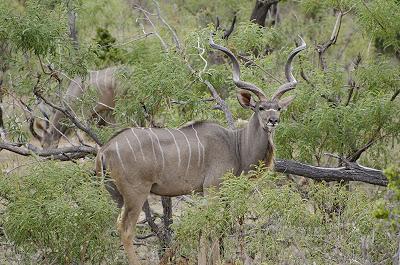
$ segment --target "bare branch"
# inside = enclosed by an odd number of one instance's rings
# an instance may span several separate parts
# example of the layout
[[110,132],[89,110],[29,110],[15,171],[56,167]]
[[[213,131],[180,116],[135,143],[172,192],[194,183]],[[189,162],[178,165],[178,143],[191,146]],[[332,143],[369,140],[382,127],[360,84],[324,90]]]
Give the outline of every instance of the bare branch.
[[72,121],[73,124],[78,128],[83,131],[91,137],[96,143],[97,144],[101,146],[102,144],[101,140],[98,137],[89,127],[82,124],[75,115],[72,114],[71,110],[67,105],[67,108],[63,108],[56,105],[50,102],[45,98],[42,95],[39,90],[40,75],[38,75],[38,79],[33,91],[36,96],[42,100],[48,105],[53,108],[61,112]]
[[337,54],[336,57],[337,60],[341,59],[345,51],[348,47],[350,43],[355,32],[356,31],[350,31],[347,35],[344,41],[344,43]]
[[151,35],[155,33],[153,32],[144,32],[144,34],[142,35],[140,35],[129,40],[122,43],[114,44],[115,45],[110,45],[110,47],[118,47],[126,45],[139,40],[146,38]]
[[261,70],[275,81],[281,84],[285,83],[284,82],[280,80],[270,73],[268,72],[253,60],[248,57],[244,56],[239,54],[238,57],[245,61],[247,64],[247,62],[252,64],[254,65]]
[[316,48],[319,55],[319,60],[321,69],[325,71],[327,67],[324,57],[324,54],[329,47],[336,43],[340,30],[341,26],[342,18],[344,14],[342,11],[339,11],[337,15],[336,21],[332,32],[329,40],[322,44],[318,44]]
[[367,10],[371,15],[371,16],[380,27],[386,32],[386,28],[383,25],[375,15],[370,9],[365,2],[365,0],[362,0],[361,2]]
[[352,97],[353,93],[355,89],[358,89],[358,87],[354,80],[353,81],[352,72],[356,70],[360,64],[362,59],[360,54],[358,54],[358,55],[354,61],[353,64],[353,69],[349,71],[349,75],[348,82],[349,87],[350,87],[347,99],[345,103],[345,106],[348,106]]
[[206,70],[207,68],[207,61],[203,56],[204,52],[205,54],[205,50],[204,48],[200,46],[200,40],[198,37],[197,49],[199,50],[199,54],[200,58],[204,61],[204,66],[202,70],[198,74],[200,81],[207,85],[208,88],[212,96],[217,103],[218,104],[218,108],[224,112],[228,125],[229,129],[234,129],[235,127],[232,113],[231,112],[225,101],[220,97],[216,90],[211,83],[207,80],[203,80],[202,75]]
[[236,14],[235,14],[230,27],[229,29],[225,29],[224,32],[223,39],[226,39],[227,40],[232,33],[233,32],[237,17],[236,18]]
[[160,21],[168,28],[172,35],[172,38],[175,43],[177,50],[181,50],[181,46],[179,38],[176,33],[176,32],[167,22],[161,15],[160,7],[157,1],[153,0],[153,2],[156,6],[157,11],[157,15]]
[[211,83],[207,80],[204,81],[204,82],[207,86],[214,99],[215,99],[218,104],[218,105],[224,113],[228,124],[228,127],[231,129],[235,129],[235,127],[232,113],[231,112],[225,101],[220,97],[215,89]]
[[12,143],[4,142],[0,142],[0,151],[4,149],[23,156],[28,156],[35,155],[52,159],[64,161],[86,157],[87,155],[91,154],[95,155],[97,152],[96,148],[89,146],[76,146],[60,148],[52,149],[40,149],[32,144]]
[[[137,5],[136,5],[132,8],[139,10],[144,15],[145,19],[146,20],[147,20],[152,27],[153,29],[153,33],[157,36],[160,41],[163,48],[164,52],[167,52],[169,47],[158,32],[155,25],[149,16],[150,16],[154,15],[148,11]],[[142,28],[144,34],[149,34],[145,32],[145,30],[143,24],[141,24]],[[138,21],[139,19],[135,20]]]
[[397,89],[391,98],[390,101],[394,101],[396,98],[400,93],[400,89]]

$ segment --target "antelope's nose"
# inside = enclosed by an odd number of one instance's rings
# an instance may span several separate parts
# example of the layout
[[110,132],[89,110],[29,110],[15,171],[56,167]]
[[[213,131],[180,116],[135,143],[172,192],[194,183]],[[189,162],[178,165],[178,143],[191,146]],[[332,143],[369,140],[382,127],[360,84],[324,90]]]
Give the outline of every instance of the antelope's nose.
[[270,125],[274,126],[278,124],[279,120],[278,118],[269,118],[268,123],[268,125]]

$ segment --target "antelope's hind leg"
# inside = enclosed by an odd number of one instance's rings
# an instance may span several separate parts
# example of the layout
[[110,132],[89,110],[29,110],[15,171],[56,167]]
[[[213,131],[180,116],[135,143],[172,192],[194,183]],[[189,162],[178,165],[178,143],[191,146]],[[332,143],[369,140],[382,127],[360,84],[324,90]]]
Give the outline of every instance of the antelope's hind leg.
[[135,227],[141,210],[144,203],[147,198],[151,188],[151,184],[144,186],[144,185],[139,188],[136,187],[132,189],[126,189],[123,195],[124,201],[124,206],[122,207],[120,215],[117,222],[118,231],[120,232],[121,241],[128,259],[130,265],[140,265],[139,260],[134,250],[133,241],[135,233]]

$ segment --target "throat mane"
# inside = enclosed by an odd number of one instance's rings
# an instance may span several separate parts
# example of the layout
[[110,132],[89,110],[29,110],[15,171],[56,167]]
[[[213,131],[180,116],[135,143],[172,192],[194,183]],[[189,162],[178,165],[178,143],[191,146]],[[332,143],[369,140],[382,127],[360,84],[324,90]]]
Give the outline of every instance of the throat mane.
[[273,137],[272,134],[268,133],[268,142],[265,153],[264,162],[266,167],[270,169],[271,169],[273,168],[274,156],[275,147],[274,149]]

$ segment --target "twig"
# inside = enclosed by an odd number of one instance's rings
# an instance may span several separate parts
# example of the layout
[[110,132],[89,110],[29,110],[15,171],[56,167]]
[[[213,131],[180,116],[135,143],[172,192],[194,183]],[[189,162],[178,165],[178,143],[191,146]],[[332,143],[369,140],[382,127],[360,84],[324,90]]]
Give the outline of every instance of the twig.
[[239,54],[238,57],[242,59],[246,62],[249,62],[257,67],[270,77],[274,80],[280,84],[284,84],[285,83],[274,76],[270,73],[268,72],[253,60],[249,58]]
[[390,101],[394,101],[396,98],[400,93],[400,89],[397,89],[391,98]]
[[[134,8],[142,12],[145,17],[145,19],[149,22],[152,27],[154,31],[153,32],[158,38],[160,41],[163,48],[164,52],[167,52],[168,50],[168,46],[164,40],[162,38],[158,32],[155,25],[150,18],[149,15],[154,15],[138,5],[135,5]],[[145,31],[144,26],[145,25],[141,24],[142,28],[144,34],[148,34]],[[137,21],[140,19],[138,18],[136,21]]]
[[372,17],[385,32],[386,32],[386,29],[380,21],[376,18],[374,14],[367,5],[364,0],[361,1],[364,6],[371,15]]
[[159,5],[157,1],[153,0],[153,2],[156,6],[157,11],[157,15],[161,22],[168,28],[172,35],[172,37],[175,43],[177,50],[181,50],[181,45],[178,37],[175,30],[171,27],[161,15],[161,13]]
[[34,164],[40,163],[41,162],[49,160],[45,158],[43,159],[37,160],[26,162],[28,163],[21,164],[11,169],[7,169],[5,170],[5,174],[7,175],[16,170],[22,167],[28,166]]
[[301,67],[300,75],[303,79],[308,84],[313,88],[315,88],[314,82],[313,84],[306,75],[303,68]]
[[[30,130],[33,136],[39,140],[40,136],[36,134],[35,130],[33,128],[35,119],[39,119],[45,122],[49,125],[53,126],[56,131],[64,138],[65,138],[67,142],[73,146],[74,146],[73,142],[62,132],[50,121],[48,117],[43,118],[34,114],[33,110],[21,99],[17,99],[12,93],[8,93],[8,95],[12,97],[16,102],[22,105],[22,107],[21,107],[24,112],[26,120],[30,123],[29,124]],[[26,111],[29,115],[29,117],[26,116]]]
[[346,158],[351,162],[356,162],[364,152],[370,148],[374,143],[381,139],[385,137],[387,135],[383,135],[379,136],[380,130],[381,130],[381,126],[377,126],[379,127],[375,130],[375,132],[369,141],[363,146],[357,150],[353,152],[354,153],[350,155]]
[[354,31],[350,31],[347,35],[345,39],[344,44],[337,54],[336,57],[337,60],[339,60],[343,55],[345,51],[348,47],[352,39],[353,34],[355,33]]
[[157,235],[153,233],[149,233],[151,234],[143,235],[136,235],[136,239],[141,240],[143,240]]
[[139,40],[146,38],[151,35],[155,33],[153,32],[146,32],[148,33],[144,33],[144,34],[134,38],[130,39],[130,40],[123,43],[120,43],[112,45],[106,44],[109,45],[111,47],[118,47],[126,45]]

